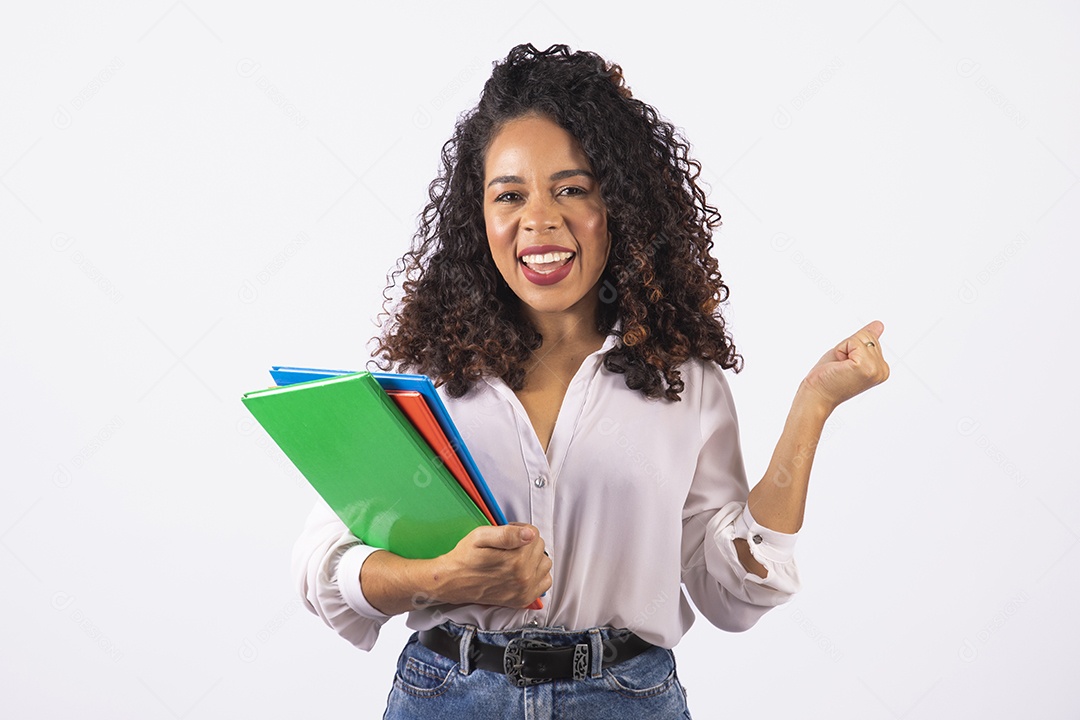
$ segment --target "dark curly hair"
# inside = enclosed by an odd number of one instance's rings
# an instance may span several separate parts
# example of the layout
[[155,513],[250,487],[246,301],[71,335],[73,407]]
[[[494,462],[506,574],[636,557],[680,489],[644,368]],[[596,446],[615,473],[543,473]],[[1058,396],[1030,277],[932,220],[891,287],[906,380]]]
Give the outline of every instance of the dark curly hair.
[[[702,166],[689,156],[689,144],[652,106],[633,98],[619,67],[590,52],[572,52],[563,44],[540,51],[530,44],[514,47],[503,62],[496,63],[476,108],[460,117],[453,136],[442,148],[442,173],[429,185],[429,202],[421,214],[412,248],[400,259],[384,291],[384,318],[392,317],[376,340],[377,365],[385,369],[397,365],[430,375],[453,397],[462,397],[483,374],[501,377],[514,391],[524,388],[526,369],[542,338],[520,310],[520,303],[496,268],[487,243],[483,207],[485,151],[506,122],[527,115],[547,116],[576,138],[592,165],[606,209],[612,241],[608,263],[598,285],[600,299],[596,330],[605,335],[619,327],[619,342],[603,357],[606,369],[625,375],[626,386],[649,397],[677,400],[684,387],[678,367],[693,356],[739,372],[742,362],[718,309],[729,293],[711,253],[713,228],[720,225],[720,216],[697,183]],[[397,280],[404,272],[403,298],[392,313],[386,309]]]

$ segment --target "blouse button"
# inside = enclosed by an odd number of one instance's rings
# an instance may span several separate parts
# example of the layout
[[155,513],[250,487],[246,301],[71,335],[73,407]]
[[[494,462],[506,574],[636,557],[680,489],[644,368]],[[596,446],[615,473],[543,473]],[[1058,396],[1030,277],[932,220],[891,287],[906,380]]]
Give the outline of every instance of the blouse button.
[[538,621],[535,619],[533,619],[528,622],[528,626],[534,627],[538,627],[539,625]]
[[755,535],[751,538],[755,544],[761,544],[763,541],[762,537],[759,535]]
[[547,481],[545,476],[541,475],[535,478],[534,484],[537,488],[541,488],[545,487]]

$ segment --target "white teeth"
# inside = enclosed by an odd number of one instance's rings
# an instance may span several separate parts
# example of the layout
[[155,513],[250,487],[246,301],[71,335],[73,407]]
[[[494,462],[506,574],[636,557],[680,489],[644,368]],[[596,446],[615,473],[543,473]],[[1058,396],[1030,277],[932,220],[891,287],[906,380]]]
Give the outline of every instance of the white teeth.
[[534,265],[558,262],[563,263],[570,259],[574,254],[571,252],[552,252],[544,254],[533,254],[521,256],[521,260],[528,265]]

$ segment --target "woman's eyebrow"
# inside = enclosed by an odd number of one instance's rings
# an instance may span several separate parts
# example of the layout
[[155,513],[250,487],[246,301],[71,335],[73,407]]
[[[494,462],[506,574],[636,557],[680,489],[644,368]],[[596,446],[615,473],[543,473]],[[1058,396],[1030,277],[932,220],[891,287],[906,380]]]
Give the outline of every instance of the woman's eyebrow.
[[[584,169],[567,169],[552,174],[549,178],[550,181],[556,181],[576,176],[585,176],[596,179],[594,175],[591,171]],[[487,185],[487,187],[497,184],[508,184],[512,183],[521,184],[525,182],[522,177],[514,175],[504,175],[493,178]]]

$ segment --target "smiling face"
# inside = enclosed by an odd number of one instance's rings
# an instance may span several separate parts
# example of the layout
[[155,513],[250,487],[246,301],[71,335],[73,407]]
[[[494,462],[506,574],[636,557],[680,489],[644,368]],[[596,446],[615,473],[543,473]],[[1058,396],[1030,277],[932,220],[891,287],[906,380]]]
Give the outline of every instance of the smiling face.
[[592,322],[599,301],[595,289],[606,264],[610,245],[606,210],[588,160],[576,138],[548,118],[531,115],[508,121],[493,139],[485,155],[484,214],[489,247],[496,266],[516,296],[523,302],[525,312],[534,322],[547,313],[572,314]]

